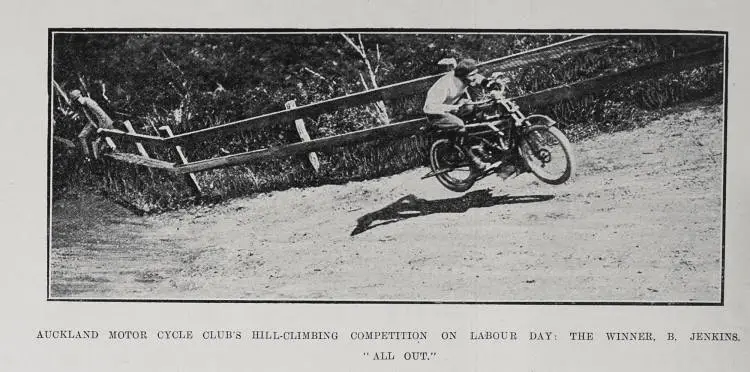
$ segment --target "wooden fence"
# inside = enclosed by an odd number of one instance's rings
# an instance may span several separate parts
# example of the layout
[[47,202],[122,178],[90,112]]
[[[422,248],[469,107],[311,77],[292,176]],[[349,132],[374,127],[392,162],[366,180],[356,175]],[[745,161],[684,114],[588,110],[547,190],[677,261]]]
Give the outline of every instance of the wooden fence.
[[[256,129],[273,123],[288,122],[343,108],[357,106],[381,100],[386,100],[425,92],[442,74],[412,80],[375,89],[250,118],[195,131],[163,137],[151,136],[113,130],[99,129],[101,135],[121,141],[137,144],[148,143],[156,146],[178,148],[183,145],[194,144],[215,136],[226,135],[251,128]],[[427,123],[425,117],[329,137],[307,140],[287,145],[261,149],[209,159],[188,161],[183,155],[181,164],[167,162],[141,155],[118,153],[107,154],[111,158],[128,163],[166,170],[175,174],[184,174],[196,193],[200,195],[200,186],[192,173],[241,164],[262,159],[308,153],[375,139],[407,136],[415,133]],[[669,60],[650,64],[594,78],[556,87],[514,98],[517,103],[523,106],[536,106],[549,104],[604,90],[619,84],[627,84],[697,67],[723,62],[723,49],[711,49]],[[600,48],[616,42],[616,37],[596,35],[579,37],[528,51],[480,63],[480,68],[491,68],[495,71],[503,71],[537,62]]]
[[[108,136],[131,142],[153,143],[163,145],[183,145],[208,139],[214,136],[230,134],[234,132],[251,128],[256,129],[275,123],[286,122],[292,122],[297,119],[314,116],[344,108],[358,106],[382,100],[387,100],[425,92],[438,79],[445,74],[437,74],[331,99],[309,104],[286,110],[271,113],[186,133],[179,134],[170,138],[142,135],[134,135],[129,133],[101,130]],[[502,71],[524,66],[544,60],[559,58],[563,56],[595,49],[610,45],[618,40],[610,36],[589,35],[576,38],[515,54],[479,63],[480,68],[491,68],[495,71]]]

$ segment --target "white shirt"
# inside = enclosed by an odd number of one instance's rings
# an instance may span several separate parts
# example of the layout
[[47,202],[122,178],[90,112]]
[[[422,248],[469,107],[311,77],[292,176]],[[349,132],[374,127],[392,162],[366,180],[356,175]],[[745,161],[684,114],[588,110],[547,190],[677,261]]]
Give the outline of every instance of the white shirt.
[[454,76],[454,72],[451,71],[436,81],[428,91],[423,109],[424,114],[442,114],[453,110],[455,106],[462,98],[466,98],[467,85],[460,79]]

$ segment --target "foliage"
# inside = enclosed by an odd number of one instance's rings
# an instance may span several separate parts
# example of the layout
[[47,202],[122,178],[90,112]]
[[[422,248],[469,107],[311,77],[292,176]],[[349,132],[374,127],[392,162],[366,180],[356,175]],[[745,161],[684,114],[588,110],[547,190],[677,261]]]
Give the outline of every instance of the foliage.
[[[178,134],[284,109],[284,102],[293,99],[302,105],[363,90],[360,74],[367,72],[364,60],[339,34],[178,33],[55,33],[53,40],[53,78],[66,91],[81,88],[117,120],[130,120],[140,134],[158,135],[157,128],[167,124]],[[308,169],[305,156],[255,163],[198,174],[201,185],[214,199],[238,196],[263,191],[344,182],[393,174],[425,163],[426,141],[418,136],[392,141],[382,140],[321,154],[322,170],[319,175]],[[514,35],[422,33],[400,34],[371,33],[362,35],[364,48],[371,57],[378,51],[377,83],[381,86],[442,72],[436,62],[447,57],[487,60],[557,42],[577,35],[547,34]],[[629,128],[637,111],[662,107],[720,91],[723,80],[721,67],[711,66],[609,90],[603,93],[539,109],[567,124],[566,130],[577,140],[595,133]],[[709,36],[627,36],[611,47],[508,71],[512,84],[511,95],[520,95],[722,45],[723,38]],[[82,166],[78,154],[55,145],[53,149],[53,193],[57,197],[72,187],[94,187],[142,211],[167,210],[191,201],[189,191],[180,178],[107,160],[92,167]],[[299,141],[292,123],[278,123],[260,130],[248,130],[229,136],[213,138],[185,149],[189,159],[204,159]],[[362,107],[341,110],[304,119],[311,137],[318,138],[376,126],[377,120]],[[413,96],[385,102],[392,122],[420,116],[423,97]],[[65,115],[64,102],[57,97],[53,120],[53,135],[73,140],[83,124]],[[148,149],[154,157],[177,162],[175,151]]]

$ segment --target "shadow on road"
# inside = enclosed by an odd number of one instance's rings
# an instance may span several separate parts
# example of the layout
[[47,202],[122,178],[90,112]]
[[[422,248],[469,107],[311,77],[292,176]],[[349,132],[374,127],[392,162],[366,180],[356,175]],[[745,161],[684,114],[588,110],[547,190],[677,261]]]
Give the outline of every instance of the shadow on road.
[[389,205],[377,211],[367,214],[357,219],[357,225],[350,235],[353,236],[376,227],[400,221],[405,219],[437,213],[463,213],[472,208],[492,207],[496,205],[539,202],[553,199],[554,195],[539,195],[517,196],[503,195],[494,197],[488,189],[471,192],[456,198],[436,200],[429,200],[418,198],[412,194],[401,198]]

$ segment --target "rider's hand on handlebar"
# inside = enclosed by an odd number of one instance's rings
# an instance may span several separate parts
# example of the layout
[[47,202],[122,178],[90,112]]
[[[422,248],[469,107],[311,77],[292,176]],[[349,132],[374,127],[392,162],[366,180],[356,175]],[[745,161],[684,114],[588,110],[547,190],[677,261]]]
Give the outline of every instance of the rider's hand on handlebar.
[[502,91],[494,90],[489,93],[491,99],[496,100],[497,100],[503,97],[503,93]]
[[460,116],[464,116],[472,114],[475,110],[475,105],[471,103],[467,103],[460,106],[457,111],[457,115]]

